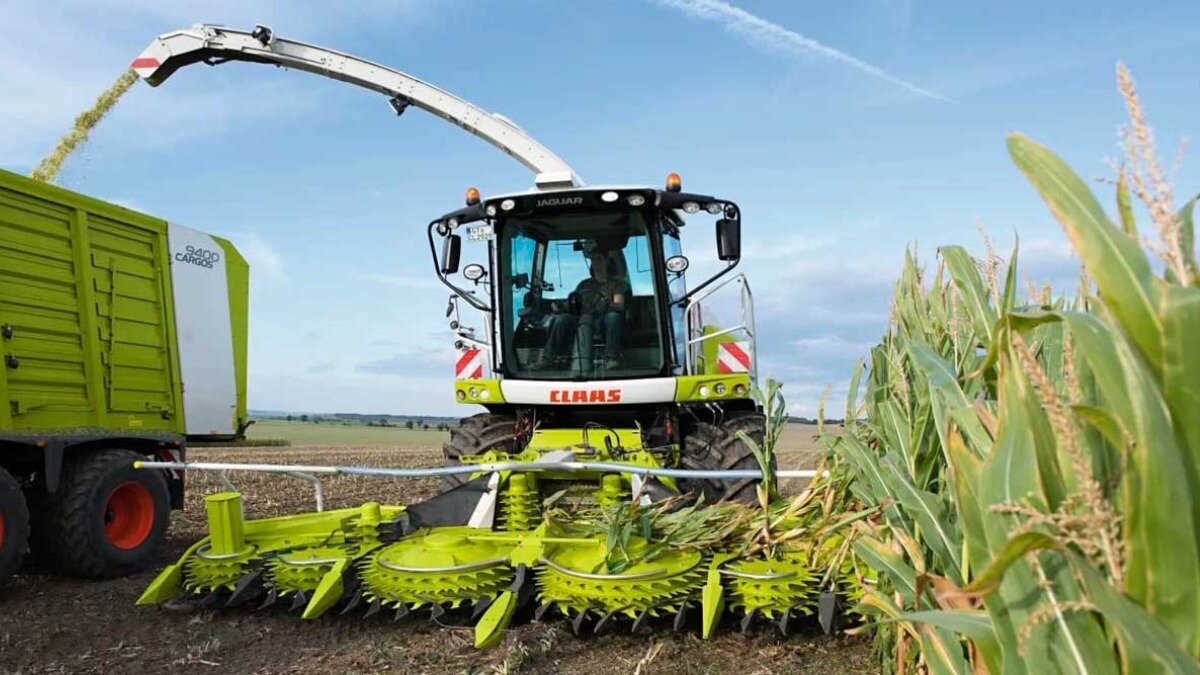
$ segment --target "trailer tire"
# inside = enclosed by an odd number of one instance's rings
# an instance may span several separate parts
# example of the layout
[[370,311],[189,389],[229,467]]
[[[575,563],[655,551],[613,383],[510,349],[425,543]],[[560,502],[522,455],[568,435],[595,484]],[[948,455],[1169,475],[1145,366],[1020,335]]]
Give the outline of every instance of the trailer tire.
[[29,527],[29,512],[21,486],[17,482],[5,469],[0,468],[0,586],[4,585],[11,576],[19,569],[28,549]]
[[127,575],[150,567],[164,538],[169,521],[170,497],[166,481],[161,472],[135,469],[132,463],[145,457],[132,451],[112,449],[96,452],[73,458],[67,462],[59,492],[43,495],[35,536],[35,551],[42,562],[57,572],[83,578],[104,579]]
[[[765,434],[765,416],[756,412],[733,412],[718,425],[700,422],[685,436],[681,460],[684,469],[703,470],[759,469],[759,464],[749,447],[739,436],[739,432],[743,432],[757,443],[762,444]],[[744,479],[736,481],[693,479],[681,479],[678,484],[682,492],[703,496],[705,503],[734,502],[756,505],[758,480]]]
[[[516,424],[514,416],[482,413],[461,420],[458,426],[451,428],[449,441],[443,445],[444,466],[457,466],[462,464],[461,458],[481,454],[493,450],[498,450],[508,453],[514,452],[516,447]],[[446,491],[467,482],[469,474],[442,476],[442,490]]]

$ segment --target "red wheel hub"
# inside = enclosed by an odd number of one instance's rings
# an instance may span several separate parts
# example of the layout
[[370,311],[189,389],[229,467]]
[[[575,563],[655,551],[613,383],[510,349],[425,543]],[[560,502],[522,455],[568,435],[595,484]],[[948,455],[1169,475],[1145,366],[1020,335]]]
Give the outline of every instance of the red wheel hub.
[[107,540],[117,548],[125,550],[135,549],[147,540],[155,522],[155,505],[151,494],[140,482],[128,481],[116,487],[109,495],[104,512],[104,529]]

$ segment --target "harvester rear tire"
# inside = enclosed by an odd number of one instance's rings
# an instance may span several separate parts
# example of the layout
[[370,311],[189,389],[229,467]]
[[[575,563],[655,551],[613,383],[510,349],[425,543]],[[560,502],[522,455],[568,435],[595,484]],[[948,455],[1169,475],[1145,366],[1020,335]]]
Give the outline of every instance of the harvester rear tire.
[[28,548],[29,526],[29,512],[22,489],[15,479],[5,470],[0,467],[0,587],[20,568]]
[[[510,453],[515,452],[516,444],[516,425],[515,418],[511,416],[487,413],[481,413],[461,420],[459,425],[451,429],[449,441],[443,445],[444,462],[445,466],[457,466],[462,464],[461,458],[477,455],[494,450]],[[442,478],[442,490],[446,491],[467,482],[470,474],[447,475]]]
[[169,522],[170,502],[168,486],[162,472],[135,469],[133,463],[145,457],[132,451],[112,449],[88,454],[68,460],[59,490],[51,495],[43,493],[35,531],[34,550],[40,561],[56,572],[76,577],[99,579],[113,578],[144,570],[152,564],[163,540]]
[[[738,436],[741,431],[761,445],[765,435],[765,418],[760,412],[731,412],[719,425],[700,422],[685,436],[681,462],[682,468],[700,470],[759,469],[759,464],[749,446]],[[678,482],[682,492],[704,496],[705,503],[732,502],[756,504],[758,500],[757,495],[758,480],[748,479],[735,481],[719,480],[683,479]]]

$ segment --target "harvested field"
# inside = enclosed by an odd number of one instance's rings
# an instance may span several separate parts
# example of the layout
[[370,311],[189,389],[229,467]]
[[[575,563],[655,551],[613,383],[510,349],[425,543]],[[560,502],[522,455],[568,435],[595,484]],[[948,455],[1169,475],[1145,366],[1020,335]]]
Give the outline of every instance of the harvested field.
[[[649,635],[613,635],[578,640],[564,623],[525,623],[512,629],[501,646],[485,653],[473,650],[469,628],[446,628],[418,620],[395,622],[334,617],[308,622],[280,612],[177,613],[155,607],[134,607],[134,601],[157,570],[106,583],[60,579],[31,567],[0,594],[0,673],[323,673],[327,672],[484,673],[794,673],[858,673],[873,668],[868,641],[856,638],[826,638],[815,630],[784,640],[764,629],[743,636],[732,621],[708,644],[695,636],[659,631]],[[197,460],[405,466],[434,465],[440,462],[440,433],[409,433],[404,443],[365,445],[298,445],[266,448],[213,448],[193,450],[191,457]],[[338,476],[325,482],[328,508],[338,508],[373,501],[404,503],[422,500],[435,492],[436,480],[391,480]],[[245,474],[232,476],[245,495],[246,516],[253,518],[311,509],[314,495],[307,483],[275,476]],[[186,510],[176,513],[160,563],[166,565],[204,533],[203,494],[222,488],[214,476],[196,473],[191,480]],[[780,468],[812,467],[819,455],[810,426],[791,426],[780,454]]]

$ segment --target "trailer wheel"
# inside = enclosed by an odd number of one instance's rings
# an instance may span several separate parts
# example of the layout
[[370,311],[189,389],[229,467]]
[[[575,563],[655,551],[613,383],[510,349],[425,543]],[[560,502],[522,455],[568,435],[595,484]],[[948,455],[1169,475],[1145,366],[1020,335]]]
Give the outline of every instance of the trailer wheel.
[[35,550],[50,568],[72,576],[102,579],[126,575],[148,568],[164,537],[169,519],[170,497],[165,479],[160,472],[135,469],[132,464],[143,457],[135,452],[124,450],[105,450],[72,459],[65,468],[63,481],[57,493],[43,495],[44,502],[35,543]]
[[[482,413],[461,420],[459,425],[451,429],[449,442],[443,445],[444,462],[445,466],[457,466],[462,464],[461,458],[481,454],[494,449],[509,453],[514,452],[516,445],[516,422],[513,416]],[[469,474],[443,476],[442,482],[443,491],[459,486],[468,480]]]
[[28,548],[29,524],[29,513],[22,489],[15,479],[5,470],[0,467],[0,587],[19,569]]
[[[739,432],[745,432],[753,441],[762,444],[765,434],[765,419],[762,414],[746,412],[730,414],[719,426],[701,422],[682,440],[684,445],[681,457],[682,468],[701,470],[759,469],[759,464],[749,447],[739,436]],[[757,503],[757,492],[758,480],[746,479],[735,481],[692,479],[679,480],[681,492],[702,495],[706,503],[711,504],[723,501],[730,501],[752,504]]]

